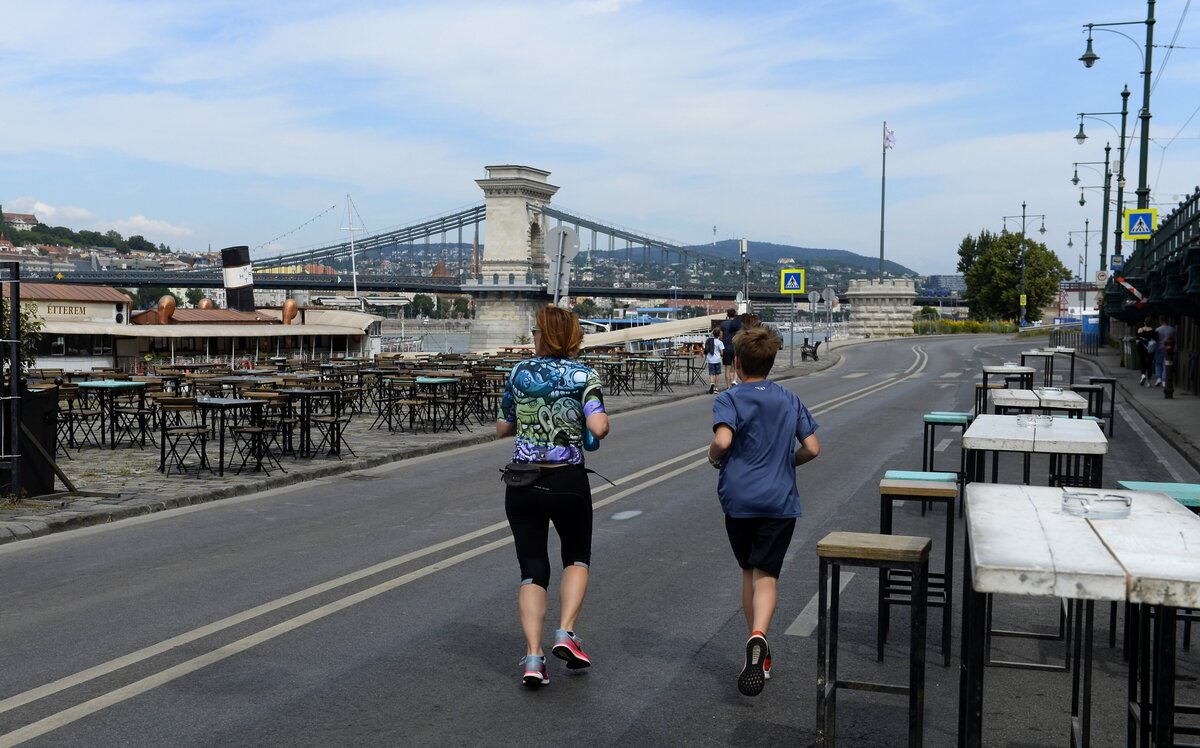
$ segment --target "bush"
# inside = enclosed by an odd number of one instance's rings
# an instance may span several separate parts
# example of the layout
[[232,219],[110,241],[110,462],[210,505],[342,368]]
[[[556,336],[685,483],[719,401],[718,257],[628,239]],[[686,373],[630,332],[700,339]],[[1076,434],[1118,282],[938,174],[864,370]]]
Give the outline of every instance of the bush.
[[1018,331],[1019,327],[1011,321],[1005,320],[992,320],[988,321],[940,319],[935,321],[922,320],[914,323],[914,334],[969,334],[992,333],[1013,333]]

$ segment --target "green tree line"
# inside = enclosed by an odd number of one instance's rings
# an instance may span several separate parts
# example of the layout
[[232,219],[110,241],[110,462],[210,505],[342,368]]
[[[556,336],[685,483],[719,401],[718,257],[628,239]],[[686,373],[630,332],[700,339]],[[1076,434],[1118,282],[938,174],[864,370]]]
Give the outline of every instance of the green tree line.
[[17,230],[9,223],[0,219],[0,233],[17,245],[38,244],[47,244],[85,248],[90,247],[110,247],[120,252],[137,251],[166,253],[172,251],[170,247],[161,243],[157,246],[140,235],[134,235],[126,239],[120,233],[113,230],[102,232],[86,230],[76,231],[64,226],[51,227],[39,222],[31,230]]

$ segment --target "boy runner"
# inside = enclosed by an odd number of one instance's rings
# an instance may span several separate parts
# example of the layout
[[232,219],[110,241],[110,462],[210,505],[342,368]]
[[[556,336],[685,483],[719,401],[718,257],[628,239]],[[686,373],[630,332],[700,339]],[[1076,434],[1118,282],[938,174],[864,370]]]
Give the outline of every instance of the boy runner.
[[816,458],[820,453],[816,423],[797,395],[767,379],[782,341],[768,326],[746,327],[736,337],[738,386],[719,394],[713,403],[713,437],[708,454],[710,465],[720,470],[717,493],[726,517],[725,523],[732,550],[742,571],[742,601],[749,632],[743,669],[738,679],[738,690],[747,696],[759,695],[770,676],[771,658],[766,636],[776,606],[778,577],[801,509],[794,468]]

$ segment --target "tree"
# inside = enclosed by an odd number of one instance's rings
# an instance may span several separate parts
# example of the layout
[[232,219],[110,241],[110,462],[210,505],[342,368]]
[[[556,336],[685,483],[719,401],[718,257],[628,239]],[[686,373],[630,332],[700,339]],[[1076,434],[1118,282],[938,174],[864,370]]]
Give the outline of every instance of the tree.
[[[1003,235],[991,235],[985,249],[973,256],[965,280],[972,319],[1019,319],[1022,269],[1022,236],[1018,233]],[[1040,320],[1042,308],[1051,305],[1057,298],[1059,283],[1071,277],[1071,273],[1045,244],[1026,239],[1024,245],[1025,290],[1027,297],[1027,320]],[[977,247],[980,241],[968,236],[960,247],[960,253],[972,241]]]
[[[36,362],[36,355],[37,345],[41,337],[41,332],[44,322],[36,314],[32,304],[21,304],[19,317],[20,349],[20,360],[22,371],[29,370]],[[0,303],[0,320],[2,320],[5,337],[8,332],[9,300],[5,297]],[[5,358],[5,371],[7,374],[7,358]]]
[[190,307],[196,307],[205,296],[205,294],[203,290],[196,288],[190,288],[185,293],[185,297]]
[[467,318],[470,314],[470,303],[468,299],[460,297],[453,300],[452,309],[455,317],[460,318]]
[[999,236],[983,229],[976,238],[969,235],[961,242],[958,251],[959,259],[956,271],[965,275],[969,272],[980,255],[984,253]]
[[599,308],[594,299],[586,298],[577,302],[573,308],[574,313],[580,318],[585,319],[599,317]]
[[429,316],[435,311],[436,307],[434,300],[431,296],[424,294],[414,294],[411,303],[406,307],[409,312],[411,317]]
[[133,235],[126,240],[126,244],[129,250],[151,253],[157,252],[156,246],[140,235]]
[[[162,296],[169,295],[174,296],[167,287],[143,287],[138,289],[135,301],[136,308],[141,309],[146,309],[154,307]],[[177,304],[179,299],[176,299]]]

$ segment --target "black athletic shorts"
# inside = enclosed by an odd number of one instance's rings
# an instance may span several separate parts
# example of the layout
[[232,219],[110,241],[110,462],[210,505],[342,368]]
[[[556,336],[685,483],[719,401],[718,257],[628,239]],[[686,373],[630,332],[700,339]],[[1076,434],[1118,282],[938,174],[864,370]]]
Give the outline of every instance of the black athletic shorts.
[[722,362],[727,367],[732,367],[735,356],[735,352],[732,345],[726,345],[722,352]]
[[572,565],[591,566],[592,501],[588,476],[582,465],[544,469],[538,482],[526,487],[506,487],[505,506],[520,567],[522,584],[532,583],[548,588],[551,570],[547,545],[549,526],[552,522],[561,543],[561,563],[564,568]]
[[731,546],[740,567],[745,570],[758,569],[778,579],[796,524],[796,518],[737,518],[726,515],[726,527]]

